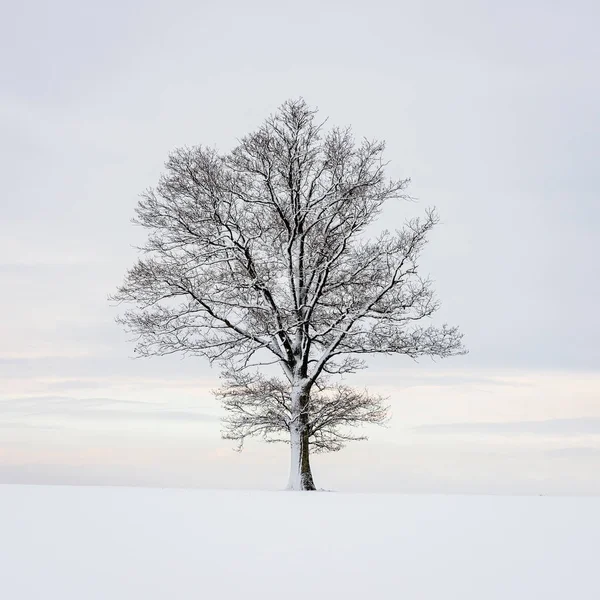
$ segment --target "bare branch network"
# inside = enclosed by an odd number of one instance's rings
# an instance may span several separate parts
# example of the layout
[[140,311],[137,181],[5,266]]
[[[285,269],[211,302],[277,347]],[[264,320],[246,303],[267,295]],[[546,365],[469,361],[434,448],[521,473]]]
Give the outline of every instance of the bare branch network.
[[277,378],[267,378],[259,374],[232,373],[226,383],[216,394],[222,401],[227,414],[223,421],[223,438],[236,441],[238,450],[242,450],[245,438],[258,436],[267,442],[280,442],[289,443],[294,421],[304,417],[308,423],[307,432],[310,448],[314,452],[335,452],[343,448],[347,442],[366,440],[366,436],[352,433],[352,428],[366,424],[384,425],[388,419],[388,408],[385,397],[371,395],[365,391],[359,391],[341,384],[329,385],[311,391],[310,400],[303,409],[304,414],[294,414],[288,382]]
[[[387,201],[404,198],[408,180],[388,180],[384,174],[383,142],[355,141],[349,128],[326,131],[316,120],[316,113],[303,100],[287,101],[278,112],[225,156],[202,146],[174,150],[156,188],[145,191],[137,208],[135,221],[150,233],[142,255],[113,298],[133,305],[118,320],[137,337],[137,352],[143,356],[179,353],[202,356],[226,366],[226,384],[221,396],[228,414],[228,436],[239,442],[256,433],[277,440],[284,417],[291,423],[292,461],[308,462],[308,437],[315,449],[337,449],[348,437],[336,434],[334,425],[383,421],[381,401],[342,386],[319,392],[313,387],[323,377],[350,373],[363,366],[363,354],[392,354],[446,357],[464,352],[457,327],[421,324],[439,308],[430,281],[419,274],[418,259],[438,218],[432,209],[395,232],[386,231],[374,239],[366,239],[365,232]],[[273,362],[281,367],[284,379],[274,380],[242,374],[252,366]],[[318,429],[328,406],[335,416]],[[276,397],[283,402],[275,411]],[[347,407],[346,421],[340,407]]]

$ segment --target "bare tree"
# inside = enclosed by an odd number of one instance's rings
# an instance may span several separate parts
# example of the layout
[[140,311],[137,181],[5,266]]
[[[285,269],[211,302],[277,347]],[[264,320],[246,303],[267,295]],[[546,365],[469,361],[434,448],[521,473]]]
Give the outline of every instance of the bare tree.
[[[226,156],[206,147],[181,148],[171,153],[157,187],[144,192],[136,210],[136,222],[149,231],[142,258],[130,270],[114,298],[134,305],[118,319],[138,339],[136,351],[143,356],[179,353],[204,356],[225,366],[226,383],[220,394],[227,412],[224,435],[241,443],[247,436],[257,434],[272,442],[287,434],[291,448],[290,490],[314,489],[308,450],[335,450],[352,437],[343,426],[385,420],[383,400],[340,386],[320,385],[327,378],[353,372],[364,366],[362,355],[387,354],[446,357],[464,352],[457,327],[420,325],[439,308],[430,281],[418,274],[418,259],[438,216],[431,210],[394,233],[386,231],[369,240],[364,229],[376,219],[386,201],[403,198],[408,180],[389,180],[384,176],[383,142],[355,141],[349,129],[334,128],[327,132],[316,120],[316,113],[302,100],[289,101]],[[280,366],[285,380],[270,379],[253,372],[258,366],[273,363]]]

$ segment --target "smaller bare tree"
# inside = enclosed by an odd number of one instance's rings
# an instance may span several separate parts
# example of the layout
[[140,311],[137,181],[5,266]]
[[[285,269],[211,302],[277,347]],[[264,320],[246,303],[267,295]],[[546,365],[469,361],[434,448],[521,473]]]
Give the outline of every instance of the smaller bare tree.
[[280,442],[289,443],[295,420],[302,418],[306,424],[310,449],[314,452],[335,452],[343,448],[348,441],[367,440],[366,436],[352,433],[351,428],[367,424],[383,425],[388,420],[388,408],[384,397],[357,390],[339,383],[333,384],[322,382],[318,389],[314,388],[302,415],[294,414],[288,382],[278,378],[268,378],[258,373],[253,374],[241,373],[229,370],[225,378],[225,383],[215,394],[221,399],[227,415],[223,421],[223,438],[237,442],[240,451],[247,437],[260,436],[267,442]]

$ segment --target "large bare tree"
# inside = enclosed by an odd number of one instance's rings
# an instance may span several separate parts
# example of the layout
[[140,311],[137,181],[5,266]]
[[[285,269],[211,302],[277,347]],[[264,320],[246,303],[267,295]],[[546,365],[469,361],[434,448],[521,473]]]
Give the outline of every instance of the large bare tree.
[[[314,490],[309,450],[338,450],[346,440],[357,439],[347,427],[362,423],[382,423],[387,411],[382,399],[332,382],[332,378],[364,367],[363,355],[388,354],[446,357],[464,352],[457,327],[422,325],[439,307],[429,280],[418,274],[418,258],[438,217],[430,210],[421,218],[407,221],[401,229],[369,238],[365,232],[387,201],[404,197],[408,180],[389,180],[384,174],[383,142],[354,140],[350,129],[326,128],[316,120],[316,112],[302,100],[288,101],[256,131],[245,138],[226,156],[202,146],[177,149],[170,156],[156,188],[146,191],[138,204],[135,221],[149,231],[142,255],[113,298],[133,305],[118,320],[137,336],[137,352],[143,356],[179,353],[202,356],[225,366],[225,383],[220,393],[227,413],[223,435],[241,444],[248,435],[260,435],[270,441],[287,440],[291,447],[290,490]],[[278,364],[283,374],[279,379],[257,371],[257,365]]]

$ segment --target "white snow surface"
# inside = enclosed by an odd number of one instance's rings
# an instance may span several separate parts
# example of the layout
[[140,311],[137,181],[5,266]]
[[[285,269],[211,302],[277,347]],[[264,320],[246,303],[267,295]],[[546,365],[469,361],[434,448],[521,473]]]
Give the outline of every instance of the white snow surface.
[[240,599],[347,599],[508,600],[600,599],[600,498],[550,497],[433,496],[298,492],[210,491],[191,490],[0,485],[0,597],[9,600],[67,600]]

